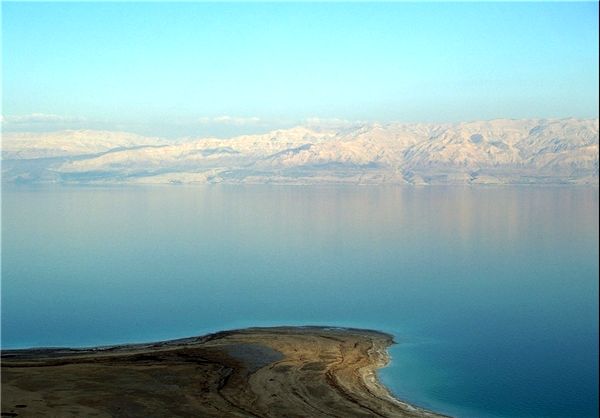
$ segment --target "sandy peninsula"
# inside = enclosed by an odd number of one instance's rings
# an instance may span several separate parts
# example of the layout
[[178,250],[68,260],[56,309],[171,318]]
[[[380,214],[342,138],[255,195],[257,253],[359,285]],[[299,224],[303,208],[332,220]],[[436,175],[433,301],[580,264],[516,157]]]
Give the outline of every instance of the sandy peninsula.
[[388,363],[387,347],[394,342],[389,334],[366,330],[314,327],[277,327],[244,329],[164,342],[84,349],[43,349],[7,350],[2,353],[2,416],[38,417],[345,417],[441,417],[395,399],[377,379],[376,370]]

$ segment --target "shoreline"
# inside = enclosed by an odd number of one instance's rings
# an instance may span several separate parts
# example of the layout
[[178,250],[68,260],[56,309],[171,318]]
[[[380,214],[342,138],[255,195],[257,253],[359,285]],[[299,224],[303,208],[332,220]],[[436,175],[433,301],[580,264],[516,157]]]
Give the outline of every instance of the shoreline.
[[387,348],[394,343],[392,335],[377,331],[347,328],[306,326],[298,327],[248,328],[168,341],[85,348],[36,348],[2,351],[2,416],[58,415],[63,416],[230,416],[277,417],[324,416],[437,417],[443,416],[417,407],[396,398],[378,378],[377,371],[391,361]]

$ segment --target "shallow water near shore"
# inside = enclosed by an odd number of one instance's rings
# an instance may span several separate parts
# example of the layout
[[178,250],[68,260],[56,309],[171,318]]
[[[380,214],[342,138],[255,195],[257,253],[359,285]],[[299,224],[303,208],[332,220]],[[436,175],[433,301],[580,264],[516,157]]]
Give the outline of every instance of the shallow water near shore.
[[598,187],[427,187],[331,187],[213,186],[197,187],[4,187],[2,193],[2,347],[9,348],[40,346],[85,346],[163,340],[246,326],[314,324],[370,328],[393,333],[399,343],[391,348],[392,363],[379,373],[383,381],[401,400],[458,417],[587,417],[598,416]]

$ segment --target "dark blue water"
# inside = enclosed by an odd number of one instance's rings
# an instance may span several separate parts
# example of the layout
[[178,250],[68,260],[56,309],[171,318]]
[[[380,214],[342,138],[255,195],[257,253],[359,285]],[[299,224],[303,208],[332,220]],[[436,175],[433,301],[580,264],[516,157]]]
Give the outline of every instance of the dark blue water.
[[39,188],[3,187],[2,199],[2,347],[57,346],[83,346],[166,339],[246,326],[286,324],[321,324],[374,328],[394,333],[399,343],[391,349],[393,363],[381,372],[382,379],[400,398],[459,417],[594,417],[598,415],[598,188],[534,187],[506,188],[456,188],[211,186],[207,187]]

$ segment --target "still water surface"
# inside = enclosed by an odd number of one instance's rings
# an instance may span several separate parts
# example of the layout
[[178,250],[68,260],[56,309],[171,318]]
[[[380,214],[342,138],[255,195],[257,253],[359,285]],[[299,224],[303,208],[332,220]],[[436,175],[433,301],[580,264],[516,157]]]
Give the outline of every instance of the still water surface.
[[381,187],[326,187],[215,186],[209,187],[72,188],[66,187],[3,187],[2,201],[2,347],[85,346],[170,339],[225,329],[259,325],[316,324],[374,328],[394,333],[398,342],[392,349],[393,363],[381,372],[382,379],[401,399],[458,417],[594,417],[598,415],[598,188],[536,187],[495,188],[441,187],[417,188]]

